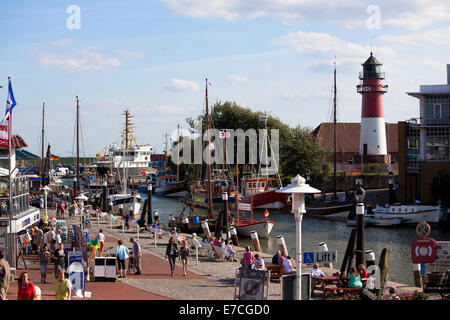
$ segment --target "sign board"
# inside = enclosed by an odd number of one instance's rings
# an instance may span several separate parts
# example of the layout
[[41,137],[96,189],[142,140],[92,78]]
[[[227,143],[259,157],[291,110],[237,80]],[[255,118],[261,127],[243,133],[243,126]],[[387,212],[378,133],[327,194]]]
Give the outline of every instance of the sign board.
[[220,131],[220,138],[223,139],[229,139],[231,137],[231,133],[226,131]]
[[413,239],[411,247],[411,254],[412,262],[420,264],[425,263],[433,263],[436,259],[436,241],[431,238],[422,238],[420,239]]
[[450,261],[450,241],[436,241],[436,260],[446,261]]
[[303,252],[303,263],[307,264],[322,263],[336,263],[337,257],[337,252],[338,251],[335,250],[331,251],[327,251],[307,252]]
[[12,233],[17,233],[22,230],[24,230],[28,227],[39,221],[40,217],[40,210],[37,208],[33,209],[31,209],[27,211],[27,213],[23,216],[17,219],[12,221]]
[[27,230],[23,230],[18,233],[19,239],[19,241],[22,247],[24,248],[31,245],[31,238]]
[[242,271],[240,276],[239,295],[239,300],[264,300],[264,279],[266,275],[266,271],[254,270],[249,270],[245,275]]
[[84,290],[84,267],[82,263],[78,262],[73,262],[73,263],[69,265],[68,270],[69,276],[69,280],[72,284],[72,292],[75,292],[74,293],[78,290]]
[[429,236],[431,232],[431,228],[430,225],[425,222],[420,222],[416,227],[416,232],[419,237],[425,238]]
[[68,251],[68,261],[69,267],[71,263],[77,262],[82,263],[82,252],[80,251]]

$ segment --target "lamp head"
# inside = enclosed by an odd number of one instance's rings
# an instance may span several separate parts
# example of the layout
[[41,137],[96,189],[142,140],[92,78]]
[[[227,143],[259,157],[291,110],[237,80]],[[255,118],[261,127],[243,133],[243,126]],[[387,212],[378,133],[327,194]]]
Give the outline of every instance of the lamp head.
[[355,191],[355,196],[357,201],[359,202],[363,202],[365,195],[365,190],[361,187],[362,186],[358,184],[358,185]]

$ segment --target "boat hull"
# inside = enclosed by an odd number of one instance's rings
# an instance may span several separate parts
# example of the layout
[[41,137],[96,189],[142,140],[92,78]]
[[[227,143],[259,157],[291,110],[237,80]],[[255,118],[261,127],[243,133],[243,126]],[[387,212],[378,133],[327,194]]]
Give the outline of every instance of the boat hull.
[[335,203],[313,204],[306,204],[306,214],[310,216],[329,219],[334,220],[346,220],[353,205],[353,203],[349,202],[337,202],[339,203],[333,202]]
[[253,221],[253,223],[249,220],[240,220],[239,222],[235,222],[235,226],[238,236],[242,237],[251,238],[251,231],[256,231],[259,239],[265,239],[269,238],[271,232],[274,226],[274,222],[269,220],[257,221]]
[[263,209],[282,210],[286,205],[288,198],[288,194],[284,193],[278,193],[276,188],[270,190],[255,194],[252,196],[248,195],[242,198],[239,202],[240,206],[242,204],[250,206],[252,202],[252,198],[253,196],[253,209]]
[[142,201],[141,197],[137,195],[113,195],[108,197],[107,202],[109,203],[113,202],[113,213],[116,214],[120,214],[120,207],[122,204],[123,208],[123,212],[127,215],[132,209],[135,216],[139,214],[141,209]]

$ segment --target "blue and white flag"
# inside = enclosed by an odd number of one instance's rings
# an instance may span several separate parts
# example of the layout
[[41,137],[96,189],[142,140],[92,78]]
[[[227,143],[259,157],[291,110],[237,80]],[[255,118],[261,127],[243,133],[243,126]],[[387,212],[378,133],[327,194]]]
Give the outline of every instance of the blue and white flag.
[[12,111],[12,110],[16,105],[17,104],[15,100],[12,88],[11,81],[12,80],[9,80],[8,87],[8,95],[5,114],[5,119],[7,119]]
[[259,115],[259,121],[267,121],[268,117],[268,116],[263,115]]

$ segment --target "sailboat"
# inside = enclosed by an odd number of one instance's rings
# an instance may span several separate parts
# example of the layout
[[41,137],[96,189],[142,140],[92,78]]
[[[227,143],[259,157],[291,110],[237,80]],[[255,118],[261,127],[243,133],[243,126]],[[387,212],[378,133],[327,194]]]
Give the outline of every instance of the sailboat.
[[[244,210],[250,211],[254,209],[264,209],[281,210],[286,206],[288,199],[288,195],[283,193],[276,192],[279,188],[271,188],[268,183],[272,180],[277,180],[278,184],[278,187],[282,187],[281,179],[279,175],[278,168],[276,168],[276,172],[278,179],[273,178],[269,178],[267,168],[262,168],[260,161],[259,172],[256,178],[252,177],[244,177],[242,189],[243,197],[239,202],[241,209]],[[267,158],[268,146],[267,127],[267,115],[261,116],[260,114],[259,120],[264,122],[266,135],[264,141],[263,147],[261,151],[261,158],[264,151],[266,160]],[[262,174],[263,170],[267,174]]]
[[334,83],[333,90],[334,88],[333,108],[334,150],[334,176],[333,174],[334,190],[333,195],[331,199],[326,199],[325,194],[319,199],[307,199],[306,206],[306,211],[309,216],[331,219],[343,220],[347,219],[350,210],[354,204],[354,200],[350,197],[343,200],[338,198],[336,194],[337,190],[337,179],[336,174],[337,170],[336,165],[337,161],[336,152],[336,142],[337,136],[336,131],[336,125],[337,121],[336,112],[337,107],[336,98],[337,89],[336,84],[336,64],[334,64]]
[[[210,160],[206,165],[206,185],[202,186],[202,190],[206,195],[206,203],[200,203],[188,198],[180,198],[180,201],[183,207],[183,211],[177,218],[173,217],[170,219],[175,221],[173,222],[169,221],[169,226],[173,223],[183,232],[202,232],[202,227],[201,225],[203,221],[207,221],[211,231],[215,230],[216,220],[213,208],[213,188],[211,167]],[[206,79],[205,98],[205,130],[209,135],[210,124],[210,120],[208,104],[208,80]],[[185,217],[184,212],[188,207],[189,211],[189,215]],[[191,192],[193,197],[196,191],[192,185]],[[206,212],[206,216],[199,217],[199,213],[203,213]],[[208,144],[211,141],[208,136]]]
[[[258,237],[264,239],[268,238],[274,226],[274,222],[268,219],[267,220],[268,212],[267,208],[265,214],[266,218],[262,220],[255,220],[253,216],[254,203],[253,188],[250,195],[250,218],[240,216],[239,212],[240,208],[240,202],[239,197],[237,203],[237,214],[235,218],[234,225],[239,236],[244,237],[251,237],[251,232],[256,230]],[[238,165],[237,168],[237,181],[239,181],[239,176]],[[252,179],[253,177],[253,165],[252,167]]]
[[[122,208],[124,213],[128,213],[132,210],[135,215],[139,214],[141,209],[142,199],[140,195],[136,192],[129,193],[127,185],[129,174],[128,170],[130,169],[129,165],[134,159],[135,154],[131,152],[130,144],[131,140],[135,140],[132,133],[129,120],[129,111],[127,110],[123,113],[126,117],[125,126],[123,133],[122,154],[120,161],[117,164],[117,173],[120,174],[120,169],[122,169],[121,186],[121,193],[107,196],[107,202],[113,206],[113,212],[117,214]],[[135,167],[131,167],[131,168],[135,169]]]

